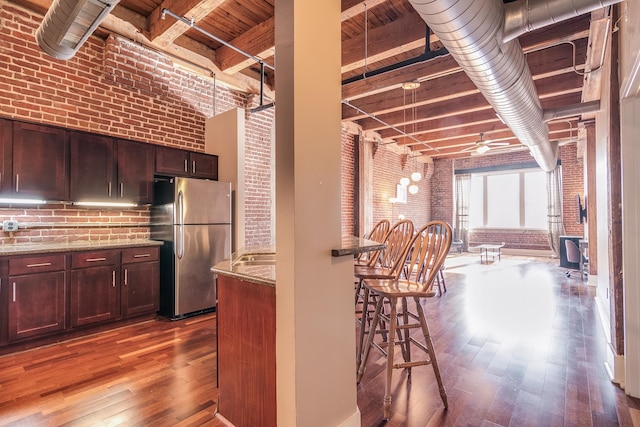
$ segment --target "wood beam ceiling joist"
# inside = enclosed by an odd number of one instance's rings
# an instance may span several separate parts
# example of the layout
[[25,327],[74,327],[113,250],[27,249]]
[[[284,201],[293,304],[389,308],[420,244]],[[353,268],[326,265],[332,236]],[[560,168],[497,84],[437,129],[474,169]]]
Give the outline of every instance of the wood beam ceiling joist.
[[174,42],[177,38],[184,34],[190,27],[182,22],[176,20],[172,18],[167,18],[163,17],[162,10],[167,9],[179,16],[185,17],[192,20],[196,23],[203,19],[222,4],[226,0],[164,0],[161,4],[154,9],[149,16],[148,29],[146,35],[149,40],[160,45],[167,45]]

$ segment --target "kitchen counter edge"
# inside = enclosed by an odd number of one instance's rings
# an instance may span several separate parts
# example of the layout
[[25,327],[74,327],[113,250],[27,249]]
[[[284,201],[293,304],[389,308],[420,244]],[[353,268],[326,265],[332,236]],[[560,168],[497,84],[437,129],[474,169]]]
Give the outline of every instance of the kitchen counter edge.
[[8,256],[51,253],[77,252],[84,251],[110,249],[129,248],[151,246],[162,246],[164,242],[148,239],[137,239],[133,240],[105,241],[83,241],[68,243],[29,243],[9,245],[0,245],[0,256]]

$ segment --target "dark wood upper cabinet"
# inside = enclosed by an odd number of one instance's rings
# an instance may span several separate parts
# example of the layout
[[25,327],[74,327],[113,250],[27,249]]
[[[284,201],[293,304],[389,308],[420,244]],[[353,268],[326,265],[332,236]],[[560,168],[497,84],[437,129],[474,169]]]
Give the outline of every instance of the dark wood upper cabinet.
[[193,177],[218,180],[218,157],[215,155],[194,152],[168,147],[156,147],[156,173],[160,175]]
[[219,156],[201,153],[191,152],[190,155],[191,176],[216,180],[218,179],[218,157]]
[[154,147],[149,144],[118,139],[117,144],[117,167],[118,185],[117,192],[118,198],[122,201],[129,201],[137,203],[152,203],[153,199],[153,181],[155,165]]
[[117,193],[116,189],[117,185],[115,178],[116,165],[114,155],[114,149],[115,143],[113,138],[98,135],[79,132],[71,132],[70,137],[70,197],[72,201],[97,200],[115,200]]
[[155,160],[156,158],[156,165],[155,170],[157,174],[172,176],[188,176],[189,172],[189,152],[187,151],[174,148],[164,147],[156,147]]
[[64,129],[29,123],[13,122],[12,179],[11,193],[17,197],[35,197],[47,200],[64,201],[69,199],[68,173],[69,169],[69,146]]

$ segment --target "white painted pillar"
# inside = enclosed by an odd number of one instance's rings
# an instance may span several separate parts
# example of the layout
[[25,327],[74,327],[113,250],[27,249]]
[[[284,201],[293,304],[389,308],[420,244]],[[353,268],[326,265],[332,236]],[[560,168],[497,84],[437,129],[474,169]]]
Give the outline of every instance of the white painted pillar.
[[332,258],[329,251],[341,241],[341,107],[340,66],[341,59],[340,0],[309,1],[305,0],[278,0],[275,4],[276,78],[276,212],[277,280],[276,293],[277,417],[279,426],[323,427],[328,426],[360,426],[360,418],[356,400],[355,365],[355,337],[353,295],[353,259],[349,257]]

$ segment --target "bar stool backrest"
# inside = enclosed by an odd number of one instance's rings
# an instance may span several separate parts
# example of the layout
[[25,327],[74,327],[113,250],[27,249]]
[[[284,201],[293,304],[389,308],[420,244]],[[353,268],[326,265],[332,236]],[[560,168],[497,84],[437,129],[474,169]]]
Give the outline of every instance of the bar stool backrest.
[[385,246],[380,255],[380,267],[391,269],[393,275],[396,271],[401,272],[410,242],[413,236],[414,226],[411,221],[406,219],[396,222],[391,228],[385,238]]
[[[387,219],[383,219],[376,223],[369,234],[365,235],[365,238],[371,240],[378,242],[383,242],[385,238],[388,233],[390,227],[390,223]],[[367,265],[372,266],[376,266],[381,251],[377,250],[369,253],[361,253],[357,258],[357,260],[363,263],[368,259]]]
[[[406,267],[405,271],[409,271],[407,280],[413,281],[422,286],[421,292],[430,292],[437,275],[445,260],[450,248],[452,239],[452,233],[450,225],[443,221],[430,221],[417,232],[410,243],[406,263]],[[400,279],[400,274],[397,274],[396,279]]]

